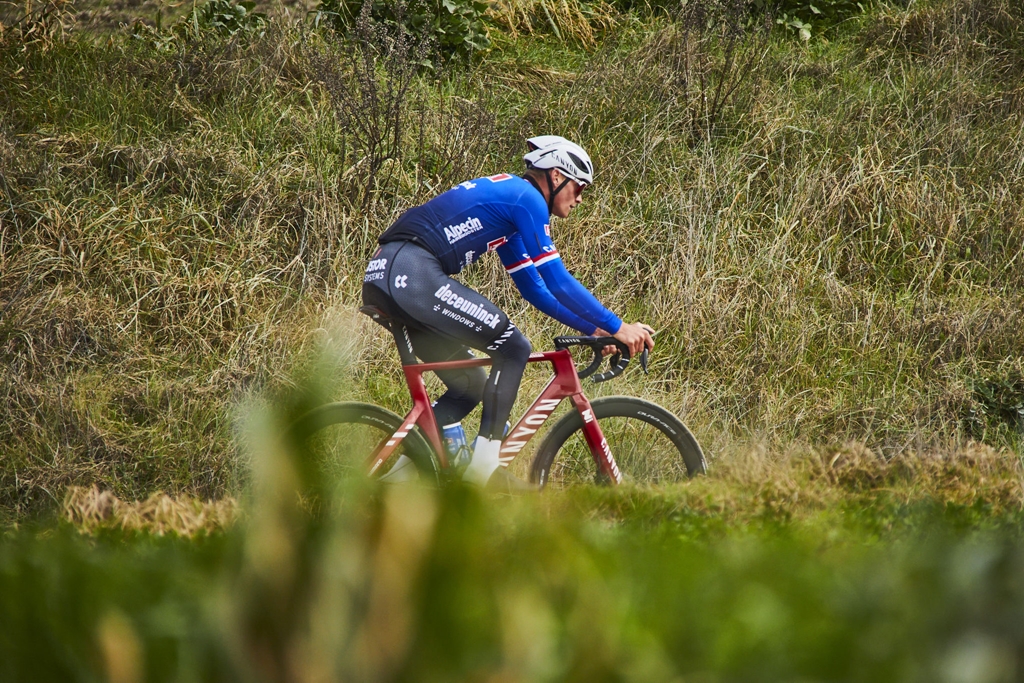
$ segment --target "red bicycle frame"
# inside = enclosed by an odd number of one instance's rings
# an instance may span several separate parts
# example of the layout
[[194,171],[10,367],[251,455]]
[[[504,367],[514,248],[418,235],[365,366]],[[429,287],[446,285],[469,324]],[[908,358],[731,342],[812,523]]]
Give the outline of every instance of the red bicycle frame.
[[[564,398],[569,398],[581,416],[586,440],[596,463],[608,478],[617,484],[621,482],[621,474],[592,410],[590,403],[583,393],[576,367],[568,350],[531,353],[528,363],[546,361],[552,364],[554,375],[538,397],[505,438],[500,453],[501,465],[507,467],[537,432]],[[437,454],[442,470],[450,466],[423,378],[424,372],[488,366],[492,364],[488,357],[470,360],[405,364],[403,369],[414,405],[406,416],[401,427],[370,456],[370,474],[376,472],[417,424]]]

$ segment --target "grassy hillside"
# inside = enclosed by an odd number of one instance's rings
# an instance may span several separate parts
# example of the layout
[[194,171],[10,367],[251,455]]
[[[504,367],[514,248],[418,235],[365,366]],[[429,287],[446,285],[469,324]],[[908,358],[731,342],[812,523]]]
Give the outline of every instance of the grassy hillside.
[[[728,51],[729,34],[658,15],[589,12],[565,19],[559,37],[501,14],[491,34],[495,45],[467,67],[451,65],[416,73],[415,52],[391,45],[368,75],[360,47],[301,16],[273,11],[264,30],[224,37],[210,31],[171,40],[165,30],[82,28],[58,11],[4,30],[0,47],[0,505],[9,519],[56,507],[68,486],[99,484],[130,500],[161,490],[206,498],[238,493],[244,473],[233,429],[240,400],[285,392],[326,348],[335,360],[323,383],[334,398],[367,397],[399,410],[405,405],[395,355],[382,333],[355,314],[362,268],[378,234],[404,209],[468,177],[519,168],[524,137],[555,132],[583,142],[597,162],[598,179],[575,216],[552,227],[568,266],[613,309],[661,329],[650,378],[632,374],[606,390],[652,397],[680,413],[724,473],[756,460],[779,473],[839,451],[863,453],[879,472],[894,458],[974,473],[972,439],[990,445],[1007,501],[1020,498],[1019,452],[1024,400],[1024,268],[1024,15],[1011,0],[934,0],[905,7],[884,4],[804,43],[785,32],[747,28]],[[542,349],[561,328],[523,305],[495,262],[487,261],[464,277],[493,293]],[[536,372],[525,383],[534,390],[545,378]]]
[[[643,10],[644,3],[508,1],[490,9],[492,48],[469,62],[426,65],[430,56],[374,27],[345,40],[299,5],[260,4],[269,21],[231,35],[177,23],[191,4],[83,0],[70,4],[0,6],[0,680],[151,681],[863,681],[1009,683],[1024,671],[1021,432],[1024,427],[1024,13],[1013,0],[943,0],[877,4],[832,28],[815,24],[808,42],[792,29],[724,20],[699,2],[684,16]],[[303,399],[367,398],[401,411],[406,400],[389,338],[355,312],[364,264],[379,233],[404,209],[468,177],[519,168],[526,135],[557,132],[582,141],[597,160],[598,180],[574,216],[551,227],[568,266],[616,310],[661,329],[650,376],[633,372],[592,392],[648,396],[681,414],[712,458],[709,475],[670,487],[575,488],[516,500],[486,498],[473,489],[374,488],[364,479],[336,481],[330,467],[279,442],[277,427]],[[496,262],[486,260],[464,278],[494,294],[541,349],[562,329],[523,304]],[[536,391],[547,376],[531,369],[524,387]]]

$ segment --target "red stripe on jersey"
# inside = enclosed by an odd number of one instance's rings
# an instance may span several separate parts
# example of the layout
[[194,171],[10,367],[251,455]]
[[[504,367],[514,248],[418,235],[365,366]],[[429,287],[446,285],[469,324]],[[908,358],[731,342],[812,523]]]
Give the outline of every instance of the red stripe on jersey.
[[506,271],[510,274],[518,271],[529,266],[535,265],[531,259],[528,258],[512,264],[505,267]]
[[533,260],[534,265],[539,267],[539,266],[551,261],[560,257],[557,251],[552,251],[554,252],[546,253],[538,258]]
[[492,176],[488,177],[487,179],[493,182],[498,182],[502,181],[507,180],[513,177],[512,175],[505,173],[501,173],[503,174],[499,174]]
[[508,243],[507,237],[502,237],[491,241],[487,243],[487,252],[495,251],[499,247],[504,245]]

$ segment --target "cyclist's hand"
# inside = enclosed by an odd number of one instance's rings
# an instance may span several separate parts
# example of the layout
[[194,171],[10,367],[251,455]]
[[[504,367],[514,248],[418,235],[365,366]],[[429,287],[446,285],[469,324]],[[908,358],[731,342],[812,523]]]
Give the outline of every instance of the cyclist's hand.
[[638,356],[645,348],[653,350],[654,342],[652,335],[654,330],[645,324],[638,322],[633,324],[623,323],[618,332],[613,335],[614,338],[622,342],[628,346],[632,357]]

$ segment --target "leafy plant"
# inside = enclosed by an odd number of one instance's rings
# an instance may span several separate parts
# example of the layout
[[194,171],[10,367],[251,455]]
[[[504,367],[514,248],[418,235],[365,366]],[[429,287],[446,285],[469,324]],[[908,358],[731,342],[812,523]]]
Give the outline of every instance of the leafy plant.
[[974,405],[968,410],[968,424],[972,432],[977,436],[982,437],[987,429],[1003,430],[1008,429],[1024,433],[1024,376],[1017,369],[1012,371],[997,373],[987,377],[980,378],[974,382],[973,391]]
[[213,31],[222,36],[230,36],[242,31],[256,31],[262,28],[266,23],[266,14],[254,12],[255,2],[243,0],[210,0],[201,7],[194,7],[192,11],[183,21],[183,26],[187,25],[196,34],[206,31]]
[[810,40],[813,34],[864,12],[868,3],[855,0],[780,0],[776,2],[771,0],[750,0],[751,7],[760,12],[769,12],[774,15],[776,24],[796,33],[802,41]]
[[370,17],[375,21],[400,28],[405,32],[420,39],[427,38],[435,43],[443,59],[467,60],[476,52],[489,48],[490,42],[482,18],[489,5],[481,0],[416,0],[408,4],[402,1],[378,0],[321,0],[314,20],[317,25],[328,25],[338,32],[349,35],[354,31],[364,5],[368,5]]
[[750,27],[748,23],[749,16],[744,3],[730,0],[708,0],[682,5],[675,17],[676,21],[649,46],[650,59],[658,63],[666,75],[664,81],[676,100],[686,111],[685,119],[692,142],[712,139],[727,112],[753,85],[752,77],[765,54],[765,47],[768,36],[768,25],[763,23]]
[[157,49],[170,49],[178,42],[200,40],[204,35],[213,34],[223,37],[233,36],[240,33],[258,33],[267,25],[266,14],[254,11],[255,3],[247,0],[210,0],[202,6],[194,6],[191,12],[166,31],[137,22],[133,28],[134,38],[150,41]]
[[362,179],[358,196],[364,208],[368,206],[374,193],[384,181],[388,163],[401,160],[409,105],[409,92],[417,65],[425,61],[425,41],[413,44],[410,34],[395,24],[380,24],[371,19],[371,4],[365,1],[353,31],[353,39],[346,42],[338,55],[314,53],[311,59],[316,74],[329,96],[339,125],[351,137],[353,149],[358,158],[358,177]]
[[[340,45],[309,49],[307,55],[314,73],[329,98],[340,129],[344,132],[343,163],[355,162],[341,177],[351,196],[365,211],[376,198],[389,195],[400,187],[425,189],[432,194],[437,187],[447,188],[481,170],[477,166],[495,139],[494,118],[487,109],[472,101],[454,96],[431,99],[423,89],[415,87],[416,72],[427,64],[433,42],[421,36],[418,40],[398,23],[373,20],[370,2],[365,2],[349,38]],[[452,77],[451,72],[440,65],[433,75],[444,78]]]

